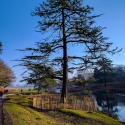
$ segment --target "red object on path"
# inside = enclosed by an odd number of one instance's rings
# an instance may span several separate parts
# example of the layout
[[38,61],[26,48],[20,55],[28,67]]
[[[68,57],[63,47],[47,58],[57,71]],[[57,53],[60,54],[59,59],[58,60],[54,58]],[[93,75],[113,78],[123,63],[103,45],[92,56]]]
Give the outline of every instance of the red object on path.
[[0,97],[1,99],[4,93],[2,92],[4,91],[0,91]]

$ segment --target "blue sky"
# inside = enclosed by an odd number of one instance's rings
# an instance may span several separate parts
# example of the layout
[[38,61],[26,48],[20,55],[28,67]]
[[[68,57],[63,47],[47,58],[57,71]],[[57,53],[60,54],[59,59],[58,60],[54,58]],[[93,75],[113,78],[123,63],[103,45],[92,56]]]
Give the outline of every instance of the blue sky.
[[[42,0],[0,0],[0,40],[3,44],[3,54],[1,55],[0,56],[4,61],[6,63],[11,67],[12,67],[17,64],[18,64],[18,62],[12,61],[10,60],[19,59],[25,55],[27,53],[16,51],[16,49],[23,49],[27,47],[32,47],[36,44],[34,43],[39,41],[42,39],[42,35],[40,33],[36,32],[35,32],[37,24],[38,18],[30,15],[31,11],[33,11],[36,5],[37,7],[41,1]],[[103,35],[110,38],[109,41],[114,43],[113,47],[118,46],[119,48],[123,48],[122,52],[113,56],[109,56],[113,61],[114,64],[125,64],[125,52],[124,48],[125,36],[125,0],[84,0],[84,4],[87,4],[93,7],[94,7],[94,14],[98,14],[105,13],[104,15],[98,18],[96,22],[97,26],[107,27],[108,28],[103,31]],[[17,78],[15,84],[20,84],[19,81],[21,78],[20,74],[23,72],[22,67],[16,67],[12,68]]]

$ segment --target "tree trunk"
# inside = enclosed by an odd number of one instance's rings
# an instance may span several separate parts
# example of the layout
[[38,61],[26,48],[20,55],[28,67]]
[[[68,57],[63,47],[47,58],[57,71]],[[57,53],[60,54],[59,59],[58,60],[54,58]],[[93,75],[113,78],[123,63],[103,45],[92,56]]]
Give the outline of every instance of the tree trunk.
[[62,103],[65,103],[66,102],[68,87],[67,89],[68,79],[68,64],[67,49],[66,37],[65,28],[65,18],[64,9],[64,5],[62,2],[62,24],[63,32],[62,30],[63,34],[63,83],[62,87],[61,100]]

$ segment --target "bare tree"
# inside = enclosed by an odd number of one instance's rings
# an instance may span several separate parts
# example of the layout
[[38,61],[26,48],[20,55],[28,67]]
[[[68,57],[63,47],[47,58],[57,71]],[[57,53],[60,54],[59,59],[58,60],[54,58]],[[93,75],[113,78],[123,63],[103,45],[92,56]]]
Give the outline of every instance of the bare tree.
[[0,86],[5,87],[10,86],[15,80],[15,76],[12,70],[0,59]]

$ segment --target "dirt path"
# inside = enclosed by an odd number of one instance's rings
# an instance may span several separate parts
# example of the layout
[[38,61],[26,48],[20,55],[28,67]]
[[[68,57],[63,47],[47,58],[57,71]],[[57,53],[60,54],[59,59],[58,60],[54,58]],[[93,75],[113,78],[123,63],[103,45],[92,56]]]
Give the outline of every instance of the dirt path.
[[0,98],[0,125],[4,125],[2,124],[3,120],[2,122],[3,116],[3,109],[2,111],[3,104],[3,100],[4,99]]
[[4,99],[8,98],[7,97],[7,95],[5,93],[1,99],[0,97],[0,125],[3,125],[3,105]]

